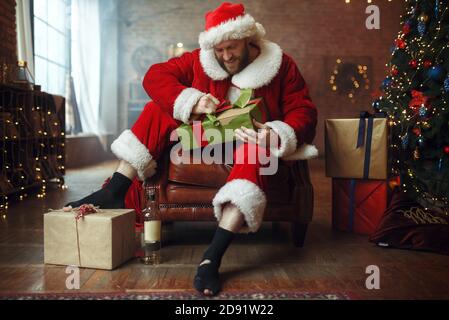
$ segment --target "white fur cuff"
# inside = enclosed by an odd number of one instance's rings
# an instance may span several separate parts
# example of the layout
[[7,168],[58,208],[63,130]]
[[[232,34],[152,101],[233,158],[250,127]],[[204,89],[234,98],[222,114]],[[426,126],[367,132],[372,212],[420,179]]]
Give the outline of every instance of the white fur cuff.
[[223,204],[230,202],[237,206],[240,211],[244,216],[247,225],[240,230],[239,233],[243,233],[256,232],[260,227],[262,223],[267,201],[264,192],[257,185],[250,181],[245,179],[236,179],[228,182],[218,191],[213,200],[214,214],[218,221],[222,218],[222,208]]
[[315,158],[318,156],[318,149],[313,145],[306,144],[302,144],[299,148],[296,149],[296,151],[289,155],[285,156],[282,157],[283,160],[287,161],[302,160],[306,160],[310,159]]
[[277,121],[268,122],[264,124],[269,127],[275,131],[278,135],[281,141],[281,145],[277,149],[273,148],[270,148],[271,153],[275,156],[287,161],[298,160],[305,160],[314,158],[318,156],[318,150],[314,145],[304,144],[297,146],[297,140],[295,132],[292,127],[285,123],[286,122],[275,120]]
[[279,136],[280,140],[280,146],[277,148],[269,148],[272,154],[277,157],[281,157],[292,154],[296,150],[297,144],[297,140],[295,132],[293,128],[283,121],[276,120],[271,122],[266,122],[265,124],[274,131]]
[[156,162],[151,155],[145,145],[141,143],[139,139],[135,136],[131,130],[124,130],[121,134],[111,145],[111,151],[120,159],[124,160],[130,164],[137,171],[139,179],[143,181],[147,178],[151,177],[155,172],[157,166]]
[[189,123],[189,119],[193,108],[205,93],[202,92],[194,88],[186,88],[179,94],[174,103],[173,118],[184,122],[185,123]]

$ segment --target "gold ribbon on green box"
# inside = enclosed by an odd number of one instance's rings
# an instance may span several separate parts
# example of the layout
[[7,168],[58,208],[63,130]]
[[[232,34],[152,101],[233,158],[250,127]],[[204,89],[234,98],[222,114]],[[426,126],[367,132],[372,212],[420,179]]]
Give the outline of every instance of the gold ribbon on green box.
[[180,139],[183,150],[189,150],[199,148],[213,144],[219,144],[235,140],[234,130],[243,127],[256,130],[253,124],[252,119],[262,123],[266,122],[266,112],[262,112],[265,108],[263,98],[252,99],[253,89],[243,89],[240,96],[235,103],[231,104],[227,101],[223,103],[219,106],[214,114],[205,114],[202,121],[194,121],[193,124],[182,124],[176,130],[177,134]]

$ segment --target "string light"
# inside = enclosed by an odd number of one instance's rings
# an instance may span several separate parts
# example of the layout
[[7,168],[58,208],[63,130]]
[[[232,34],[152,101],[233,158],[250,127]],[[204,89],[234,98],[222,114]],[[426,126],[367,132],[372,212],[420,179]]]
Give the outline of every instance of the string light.
[[[28,197],[27,191],[29,187],[39,186],[38,198],[42,198],[46,197],[48,186],[47,184],[56,182],[59,188],[64,189],[68,189],[63,183],[63,179],[58,179],[62,173],[61,168],[66,168],[63,166],[64,162],[65,132],[56,132],[54,128],[64,130],[64,128],[58,128],[63,124],[54,117],[58,117],[57,113],[52,112],[51,108],[53,96],[52,95],[16,92],[12,90],[8,91],[0,91],[0,99],[4,98],[5,93],[11,101],[16,101],[20,105],[16,107],[11,119],[6,119],[4,122],[15,130],[9,130],[10,134],[3,134],[1,139],[8,144],[0,154],[3,163],[8,163],[2,167],[2,175],[10,186],[12,187],[6,191],[14,199],[21,201]],[[28,114],[21,114],[27,107],[22,101],[35,101],[31,108],[32,114],[32,119],[27,119],[36,127],[30,128],[30,122],[22,123],[22,119]],[[6,194],[0,194],[0,211],[6,211],[10,206],[10,200]],[[36,152],[32,157],[33,163],[32,167],[28,168],[32,163],[22,161],[27,159],[26,154],[30,154],[28,150],[28,145]],[[20,147],[26,147],[27,151],[24,155],[14,152]],[[18,145],[12,144],[8,141],[15,141],[20,139]],[[25,130],[26,135],[15,134],[15,132],[21,133]],[[33,130],[30,138],[28,135],[29,130]],[[48,176],[52,181],[44,178]],[[30,172],[35,175],[30,177]],[[6,219],[6,214],[1,216]],[[13,152],[8,152],[8,148]],[[56,177],[52,176],[57,173]],[[20,127],[20,131],[16,129]]]
[[357,92],[362,88],[366,90],[370,89],[370,81],[367,73],[368,69],[366,65],[357,65],[356,69],[352,70],[353,73],[349,75],[351,81],[351,85],[340,82],[345,80],[347,75],[343,74],[339,76],[343,70],[348,70],[346,65],[344,65],[341,58],[336,58],[336,64],[329,79],[329,83],[332,91],[346,94],[349,99],[354,103],[354,98]]

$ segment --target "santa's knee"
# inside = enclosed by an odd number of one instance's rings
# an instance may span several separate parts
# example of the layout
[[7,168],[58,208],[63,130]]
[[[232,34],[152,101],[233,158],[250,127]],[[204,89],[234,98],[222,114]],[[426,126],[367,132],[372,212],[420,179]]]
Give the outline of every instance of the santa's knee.
[[125,161],[136,170],[139,180],[143,181],[155,174],[157,166],[156,160],[147,148],[131,130],[124,130],[119,136],[111,145],[111,150],[118,159]]

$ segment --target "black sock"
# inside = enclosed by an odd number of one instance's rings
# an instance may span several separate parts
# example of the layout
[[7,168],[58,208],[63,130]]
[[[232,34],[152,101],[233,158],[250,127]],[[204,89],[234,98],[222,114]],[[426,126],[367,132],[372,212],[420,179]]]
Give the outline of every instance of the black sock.
[[66,206],[78,207],[83,204],[92,204],[101,208],[105,209],[109,209],[124,208],[124,199],[129,188],[132,182],[129,178],[120,173],[115,172],[109,182],[101,189],[93,193],[88,196],[77,201],[71,202],[65,205]]
[[220,289],[219,275],[218,272],[221,262],[222,257],[233,239],[235,234],[232,232],[218,226],[213,239],[209,247],[204,254],[201,262],[206,260],[210,260],[210,263],[206,263],[199,266],[194,282],[194,286],[199,291],[203,293],[205,289],[209,289],[214,295],[217,294]]
[[209,247],[206,251],[203,256],[203,260],[208,259],[212,261],[216,261],[219,264],[221,264],[221,259],[234,237],[235,233],[222,228],[218,227],[214,235],[214,237]]
[[132,182],[129,178],[122,174],[118,172],[114,172],[114,173],[111,179],[105,187],[107,189],[111,191],[116,196],[124,198]]

